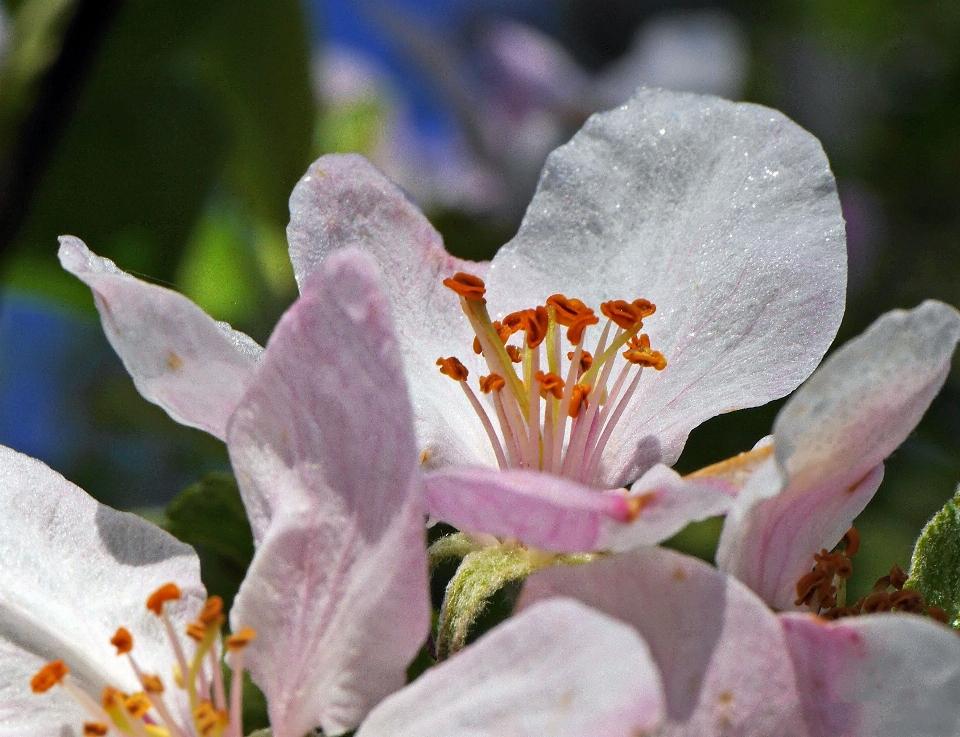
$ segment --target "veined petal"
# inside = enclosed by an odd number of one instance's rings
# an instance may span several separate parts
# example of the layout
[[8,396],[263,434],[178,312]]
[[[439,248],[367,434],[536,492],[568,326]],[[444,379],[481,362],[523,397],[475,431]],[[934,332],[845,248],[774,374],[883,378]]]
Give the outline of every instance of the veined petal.
[[168,289],[141,281],[118,269],[111,260],[94,255],[82,241],[72,236],[62,236],[59,255],[62,266],[90,286],[108,340],[121,359],[140,393],[148,400],[160,406],[176,421],[208,432],[223,440],[229,418],[250,382],[253,368],[262,350],[251,338],[212,318],[186,297]]
[[316,161],[296,186],[290,198],[291,219],[287,232],[294,269],[300,288],[328,254],[345,247],[358,247],[372,254],[380,267],[398,327],[398,340],[411,391],[420,446],[429,450],[431,464],[495,465],[495,459],[482,426],[456,384],[437,372],[434,363],[439,356],[459,355],[465,360],[475,337],[455,295],[441,283],[460,270],[484,277],[489,264],[462,261],[446,253],[440,236],[412,201],[369,162],[357,155],[327,155]]
[[648,298],[659,307],[643,328],[668,361],[666,370],[646,374],[607,446],[601,467],[601,485],[615,487],[638,477],[656,462],[674,463],[690,430],[713,415],[767,402],[792,390],[814,369],[837,331],[844,305],[846,266],[844,226],[833,177],[818,140],[778,112],[764,107],[687,94],[644,89],[620,109],[593,116],[570,142],[551,154],[518,235],[497,253],[486,281],[493,316],[539,302],[556,292],[574,295],[592,305],[608,299]]
[[812,488],[792,485],[785,489],[775,460],[771,457],[755,474],[736,501],[725,519],[716,557],[718,567],[735,576],[773,607],[783,610],[796,610],[797,583],[814,565],[813,555],[824,548],[830,550],[837,544],[875,494],[883,478],[884,466],[879,464],[851,484],[839,487],[831,481]]
[[409,405],[386,296],[381,292],[371,257],[353,249],[332,255],[303,286],[302,295],[280,321],[259,364],[254,385],[242,401],[228,430],[228,447],[258,543],[256,556],[230,615],[234,629],[249,625],[259,632],[244,660],[253,678],[267,696],[274,737],[298,737],[319,723],[329,735],[354,728],[375,703],[404,684],[406,667],[428,635],[430,618],[422,490]]
[[809,730],[812,735],[848,735],[852,737],[900,737],[907,734],[922,737],[952,737],[960,732],[960,711],[957,707],[957,695],[960,691],[960,640],[954,631],[918,616],[906,614],[889,614],[848,618],[830,623],[811,615],[785,614],[781,619],[796,672]]
[[468,532],[482,532],[501,537],[511,537],[543,550],[561,553],[598,551],[605,523],[626,523],[632,514],[626,496],[618,491],[602,492],[558,476],[529,470],[502,470],[451,467],[429,473],[426,478],[427,507],[430,515]]
[[519,605],[522,610],[532,603],[551,596],[570,596],[633,626],[649,645],[662,677],[667,701],[667,722],[657,734],[672,737],[739,735],[743,737],[768,737],[772,735],[806,735],[801,704],[785,636],[776,616],[747,587],[699,560],[660,548],[643,548],[580,566],[547,568],[532,575],[525,584]]
[[774,607],[792,609],[797,580],[812,568],[812,556],[822,548],[832,549],[872,497],[883,478],[882,460],[907,438],[943,384],[950,367],[951,356],[960,337],[960,313],[943,303],[928,301],[911,311],[894,310],[880,317],[867,331],[832,354],[780,411],[774,426],[774,458],[767,461],[748,483],[725,522],[717,554],[718,566],[742,579]]
[[0,735],[4,737],[43,736],[71,733],[85,720],[85,713],[58,688],[42,695],[30,692],[30,678],[46,663],[61,658],[71,670],[71,677],[96,698],[107,684],[132,692],[141,689],[126,659],[118,658],[109,641],[120,625],[134,633],[134,654],[145,671],[158,674],[170,685],[174,659],[160,620],[144,607],[149,594],[171,580],[182,589],[181,600],[168,604],[168,613],[179,625],[196,615],[205,597],[199,574],[199,561],[191,548],[141,518],[103,506],[41,462],[0,446],[0,621]]
[[592,734],[601,737],[624,737],[652,733],[662,720],[664,709],[661,683],[646,646],[632,628],[568,599],[556,599],[531,606],[527,611],[503,623],[461,653],[423,674],[419,679],[378,706],[359,729],[357,737],[542,737],[579,737]]
[[658,464],[652,468],[633,484],[626,498],[627,503],[633,507],[632,519],[624,523],[607,523],[597,548],[619,552],[646,545],[653,545],[671,537],[690,523],[726,513],[733,503],[736,490],[729,482],[716,478],[684,478],[668,467]]

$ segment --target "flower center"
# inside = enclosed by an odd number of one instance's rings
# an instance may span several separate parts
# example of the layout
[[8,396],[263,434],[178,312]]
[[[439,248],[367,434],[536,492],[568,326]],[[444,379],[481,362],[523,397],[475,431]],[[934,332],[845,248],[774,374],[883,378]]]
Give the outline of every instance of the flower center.
[[176,687],[187,692],[192,716],[192,724],[179,724],[164,697],[165,686],[159,675],[146,673],[138,664],[132,653],[134,646],[133,635],[125,628],[120,626],[110,641],[119,656],[126,656],[143,690],[130,695],[108,685],[104,690],[99,703],[70,678],[68,666],[61,659],[47,664],[30,680],[33,693],[41,694],[59,684],[91,717],[83,726],[84,737],[101,737],[111,731],[138,737],[241,737],[243,650],[256,635],[251,628],[245,628],[226,638],[225,645],[230,654],[231,681],[228,701],[220,660],[221,644],[221,628],[225,620],[220,597],[214,596],[207,600],[197,618],[186,627],[186,635],[193,643],[190,658],[165,609],[166,603],[180,598],[181,592],[175,584],[167,583],[147,598],[146,606],[162,620],[170,642],[176,664],[171,675]]
[[827,619],[835,619],[863,614],[896,611],[920,614],[926,613],[930,618],[947,623],[947,614],[941,607],[927,606],[922,592],[912,589],[904,589],[908,576],[896,563],[888,575],[879,578],[868,594],[851,605],[846,604],[846,582],[853,573],[852,558],[860,547],[860,537],[856,528],[851,527],[840,542],[844,549],[829,552],[825,549],[813,556],[815,564],[812,571],[801,577],[796,587],[798,597],[794,605],[806,605],[814,612]]
[[[473,351],[483,357],[490,373],[479,378],[478,387],[490,400],[484,404],[467,382],[469,371],[455,356],[436,360],[441,372],[459,382],[484,427],[501,468],[525,468],[546,471],[591,484],[596,482],[602,450],[636,389],[644,368],[664,369],[667,363],[662,353],[651,349],[648,335],[640,333],[644,319],[655,313],[656,307],[645,299],[608,301],[600,305],[600,312],[607,318],[592,352],[584,349],[588,328],[600,324],[600,318],[581,301],[556,294],[547,299],[546,304],[506,315],[500,321],[492,321],[486,309],[484,281],[462,271],[442,283],[460,296],[461,306],[475,333]],[[561,336],[559,328],[567,328],[565,336]]]

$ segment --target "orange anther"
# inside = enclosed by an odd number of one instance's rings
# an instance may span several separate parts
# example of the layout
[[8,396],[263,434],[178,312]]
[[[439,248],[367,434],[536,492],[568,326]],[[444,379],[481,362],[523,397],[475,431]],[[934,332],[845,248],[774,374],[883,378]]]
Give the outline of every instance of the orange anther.
[[205,736],[215,733],[218,727],[225,726],[230,722],[226,712],[217,711],[210,701],[206,700],[201,702],[194,712],[194,717],[199,728],[201,735]]
[[589,394],[592,388],[590,385],[582,384],[576,384],[573,388],[568,412],[570,417],[575,418],[579,415],[581,406],[585,407],[589,406]]
[[124,704],[127,710],[135,719],[139,719],[146,715],[152,706],[151,702],[145,693],[142,692],[131,695],[124,700]]
[[485,394],[495,391],[501,390],[505,385],[505,381],[503,377],[495,373],[491,373],[489,376],[480,376],[480,391]]
[[895,563],[889,574],[890,585],[896,589],[901,589],[909,577],[899,566],[899,565]]
[[505,348],[506,352],[513,363],[520,363],[522,359],[522,354],[519,348],[515,346],[511,345],[506,345]]
[[548,298],[546,304],[554,308],[556,321],[559,325],[568,327],[567,336],[568,340],[575,345],[579,343],[586,327],[598,324],[599,320],[592,309],[588,307],[581,301],[577,299],[569,299],[561,294],[555,294]]
[[156,675],[144,674],[141,678],[141,683],[144,689],[148,693],[164,693],[164,687],[160,678]]
[[108,711],[116,709],[124,704],[126,697],[124,693],[115,688],[107,685],[103,690],[101,700],[104,709]]
[[34,693],[44,693],[57,684],[69,673],[69,669],[61,659],[47,664],[36,673],[31,680],[31,688]]
[[526,335],[526,343],[529,348],[535,348],[539,346],[545,338],[549,325],[549,314],[544,306],[539,306],[534,309],[529,309],[522,312],[522,328]]
[[473,343],[473,347],[474,353],[478,355],[482,354],[482,347],[480,342],[479,337],[474,337]]
[[910,589],[902,589],[891,594],[890,601],[892,606],[901,611],[915,613],[922,613],[926,607],[926,603],[922,594],[918,591]]
[[563,379],[555,373],[545,373],[539,370],[535,376],[536,380],[541,384],[541,393],[545,398],[547,394],[551,394],[557,399],[562,398],[564,383]]
[[208,625],[220,624],[223,620],[222,612],[223,608],[223,601],[221,597],[215,595],[208,598],[203,608],[197,618],[199,622]]
[[125,628],[119,627],[110,642],[117,650],[117,655],[121,655],[130,652],[133,647],[133,639],[131,633]]
[[859,549],[860,545],[860,536],[855,527],[851,527],[845,534],[840,542],[844,545],[844,553],[849,558],[854,556]]
[[666,367],[667,362],[663,354],[658,351],[651,350],[649,336],[645,334],[642,334],[627,341],[627,349],[622,354],[625,359],[631,363],[645,367],[652,367],[659,371]]
[[162,586],[147,598],[146,607],[160,617],[162,612],[163,604],[169,601],[179,600],[181,593],[180,589],[173,583],[167,583]]
[[640,315],[641,319],[651,316],[656,312],[656,305],[645,299],[637,299],[632,302],[633,307]]
[[885,592],[877,592],[871,594],[865,598],[862,609],[863,613],[873,613],[889,611],[892,607],[891,598],[889,594]]
[[642,311],[630,303],[623,300],[613,300],[600,304],[601,313],[621,328],[627,330],[635,327],[639,323],[642,327]]
[[[582,351],[581,353],[579,373],[582,374],[589,370],[593,364],[593,356],[587,351]],[[572,360],[574,355],[573,350],[567,353],[567,359]]]
[[100,722],[85,722],[83,726],[83,733],[84,737],[103,737],[108,734],[109,729],[108,725]]
[[948,624],[948,616],[946,610],[940,607],[934,606],[928,606],[926,612],[930,618],[945,624]]
[[824,584],[828,584],[832,578],[832,575],[822,570],[815,570],[806,574],[800,578],[796,586],[797,598],[794,603],[797,606],[812,605],[814,601]]
[[485,284],[483,280],[473,275],[463,272],[457,272],[453,277],[444,279],[442,283],[462,297],[469,300],[483,300],[485,293]]
[[441,358],[437,359],[436,363],[440,368],[441,373],[450,377],[457,381],[465,381],[469,374],[467,368],[455,357]]
[[192,639],[198,642],[202,641],[206,635],[207,629],[206,625],[198,621],[197,621],[186,624],[186,634]]
[[240,650],[246,647],[256,636],[255,630],[249,627],[243,627],[237,632],[229,636],[226,640],[226,645],[227,649],[233,651]]

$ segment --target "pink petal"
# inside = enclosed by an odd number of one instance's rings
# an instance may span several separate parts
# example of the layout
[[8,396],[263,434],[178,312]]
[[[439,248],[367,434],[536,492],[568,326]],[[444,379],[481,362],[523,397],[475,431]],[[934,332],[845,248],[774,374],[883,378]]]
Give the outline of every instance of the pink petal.
[[894,310],[880,317],[867,331],[832,354],[778,414],[774,429],[775,463],[771,458],[747,485],[727,519],[718,549],[717,564],[745,582],[776,608],[793,609],[798,578],[813,568],[812,554],[835,545],[873,495],[882,480],[882,460],[907,438],[941,387],[950,368],[951,356],[960,337],[960,313],[943,303],[928,301],[911,311]]
[[29,680],[45,663],[62,658],[71,670],[71,677],[97,700],[106,684],[132,692],[141,688],[126,659],[118,658],[110,641],[119,626],[125,626],[134,636],[136,658],[146,671],[158,674],[171,689],[170,708],[186,707],[172,687],[173,654],[159,619],[144,607],[149,594],[171,580],[181,588],[182,599],[167,606],[179,632],[198,613],[205,597],[197,556],[191,548],[139,517],[105,507],[41,462],[0,445],[0,621],[0,734],[7,736],[43,737],[77,733],[88,716],[60,688],[41,695],[30,692]]
[[230,616],[234,627],[253,626],[259,635],[248,652],[249,671],[268,699],[274,737],[299,737],[319,723],[330,735],[355,727],[373,704],[404,684],[406,667],[427,636],[430,620],[423,504],[410,409],[387,302],[370,257],[352,249],[331,256],[303,286],[302,296],[281,319],[257,368],[255,382],[239,406],[228,430],[228,447],[258,543],[256,556]]
[[554,475],[526,470],[501,471],[479,468],[450,467],[430,473],[426,478],[427,508],[431,515],[464,531],[488,533],[500,537],[511,537],[531,546],[554,552],[571,553],[597,550],[606,524],[616,521],[622,525],[631,515],[626,497],[618,491],[603,492]]
[[832,174],[817,140],[776,111],[755,105],[656,90],[643,90],[618,110],[593,116],[573,140],[551,154],[517,237],[496,253],[487,282],[491,311],[497,315],[540,302],[557,291],[596,307],[602,300],[648,298],[659,308],[644,324],[654,348],[663,352],[669,363],[663,372],[648,371],[604,452],[600,484],[614,488],[636,478],[657,462],[674,463],[690,430],[715,414],[764,403],[789,392],[810,374],[833,339],[843,313],[846,273],[844,225]]
[[828,482],[812,488],[792,485],[785,489],[772,457],[755,475],[726,519],[717,552],[717,566],[741,580],[773,607],[783,610],[796,610],[797,582],[814,567],[813,555],[824,548],[830,550],[837,544],[875,494],[882,480],[884,468],[882,463],[848,486],[841,486]]
[[606,550],[623,551],[645,545],[653,545],[671,537],[690,523],[726,513],[732,504],[736,491],[730,483],[716,478],[684,478],[668,467],[658,464],[647,472],[631,486],[627,499],[640,502],[638,511],[633,519],[624,524],[607,523],[598,547]]
[[91,287],[107,338],[121,359],[139,391],[146,399],[159,405],[175,420],[183,424],[199,428],[223,439],[229,418],[250,382],[253,369],[262,349],[246,335],[214,320],[187,298],[171,290],[141,281],[118,269],[111,260],[94,255],[77,237],[62,236],[59,255],[62,266]]
[[667,701],[667,723],[657,735],[707,737],[725,735],[768,737],[772,735],[806,735],[801,705],[785,636],[776,616],[743,585],[699,560],[660,548],[643,548],[581,566],[547,568],[527,579],[519,606],[522,610],[534,602],[552,596],[571,596],[634,627],[649,645],[663,680]]
[[419,679],[378,706],[360,728],[356,737],[544,737],[583,737],[627,737],[654,732],[664,716],[661,683],[646,646],[631,628],[571,600],[556,599],[531,606],[527,611],[503,623],[461,653],[423,674]]
[[957,695],[960,691],[960,640],[954,631],[918,616],[905,614],[889,614],[849,618],[830,623],[810,615],[785,614],[781,619],[796,672],[805,714],[812,735],[848,735],[852,737],[953,736],[960,732],[960,712],[957,708]]
[[435,365],[436,358],[456,355],[470,367],[479,366],[472,351],[474,335],[461,309],[458,296],[441,284],[444,279],[461,270],[485,278],[488,264],[462,261],[447,254],[440,237],[413,202],[369,162],[357,155],[327,155],[316,161],[296,186],[290,198],[291,221],[287,231],[294,271],[301,286],[327,255],[345,246],[361,248],[374,256],[385,277],[384,284],[398,325],[398,342],[410,385],[420,448],[426,448],[433,466],[449,463],[497,465],[486,434],[457,383],[440,374]]

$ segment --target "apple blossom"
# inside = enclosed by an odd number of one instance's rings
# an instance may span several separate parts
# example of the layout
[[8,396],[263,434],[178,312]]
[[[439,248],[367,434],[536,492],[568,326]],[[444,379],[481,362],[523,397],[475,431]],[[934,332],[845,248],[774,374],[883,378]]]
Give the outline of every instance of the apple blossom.
[[[104,734],[109,730],[157,737],[240,736],[238,673],[245,666],[265,693],[274,737],[298,737],[319,724],[330,735],[356,727],[377,702],[383,701],[360,730],[363,735],[429,734],[496,735],[509,726],[515,734],[630,735],[657,727],[662,717],[661,685],[645,644],[630,628],[572,601],[548,603],[491,632],[429,677],[402,690],[406,666],[427,635],[429,611],[421,485],[409,408],[386,303],[367,258],[348,252],[333,257],[305,286],[301,297],[282,318],[227,429],[239,477],[249,474],[247,490],[284,492],[269,503],[253,561],[230,614],[235,636],[226,640],[236,677],[229,694],[220,679],[218,636],[223,619],[215,599],[204,605],[197,558],[189,548],[140,518],[107,509],[39,462],[0,447],[0,504],[11,512],[2,520],[0,602],[0,735],[69,733],[85,719],[84,734]],[[195,616],[187,631],[198,643],[195,654],[180,642],[179,626]]]

